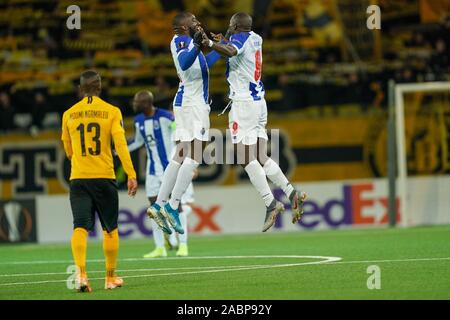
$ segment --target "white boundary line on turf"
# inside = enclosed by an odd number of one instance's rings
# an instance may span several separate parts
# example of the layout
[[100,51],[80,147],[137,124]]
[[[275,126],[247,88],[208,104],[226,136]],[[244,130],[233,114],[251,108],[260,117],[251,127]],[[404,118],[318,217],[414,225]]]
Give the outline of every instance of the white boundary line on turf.
[[[396,262],[432,261],[443,260],[450,260],[450,257],[434,258],[418,258],[404,259],[382,260],[370,260],[348,261],[339,261],[343,258],[337,257],[307,256],[231,256],[228,258],[251,258],[274,258],[278,257],[291,258],[320,258],[326,260],[318,261],[287,264],[263,265],[233,266],[201,267],[166,268],[152,269],[138,269],[122,270],[122,272],[130,272],[164,270],[199,269],[213,268],[218,270],[206,270],[182,272],[155,274],[147,274],[127,276],[122,276],[122,278],[135,278],[152,277],[207,273],[211,273],[231,271],[236,271],[264,269],[299,266],[305,265],[344,264],[371,263]],[[0,284],[0,286],[8,286],[34,284],[54,283],[65,282],[68,280],[46,280],[44,281],[18,282]],[[60,273],[39,273],[35,274],[22,274],[25,275],[41,275],[62,274]],[[223,258],[227,256],[219,256],[215,257],[203,257],[208,259],[215,258]],[[104,276],[100,278],[92,278],[89,280],[104,280]],[[192,258],[201,259],[202,257],[190,257]]]
[[443,257],[441,258],[407,258],[403,259],[383,260],[369,260],[349,261],[340,261],[332,263],[334,264],[347,264],[366,263],[374,263],[395,262],[407,262],[418,261],[416,262],[425,261],[431,261],[446,260],[450,260],[450,257]]
[[[119,259],[118,262],[129,261],[155,261],[178,260],[176,261],[185,260],[211,259],[234,259],[257,258],[312,258],[310,259],[325,258],[321,256],[288,255],[253,255],[251,256],[203,256],[177,257],[167,257],[163,259],[141,258],[129,258]],[[35,261],[20,261],[0,262],[0,265],[8,265],[49,264],[72,264],[73,260],[40,260]],[[104,263],[105,259],[93,259],[91,260],[87,260],[86,263]]]
[[[211,269],[230,268],[253,267],[259,267],[265,265],[244,265],[240,266],[213,266],[207,267],[209,266],[199,267],[185,267],[163,268],[155,268],[133,269],[128,269],[116,270],[118,273],[123,272],[129,272],[152,271],[157,271],[180,270],[184,270],[207,269]],[[67,275],[67,272],[59,272],[49,273],[43,272],[45,273],[34,273],[12,274],[0,274],[0,277],[20,277],[32,276],[55,275]],[[89,271],[89,274],[96,273],[104,273],[106,270],[96,270],[92,271]]]
[[[179,261],[186,260],[211,259],[234,259],[257,258],[312,258],[310,259],[319,258],[323,258],[320,256],[312,256],[290,255],[260,256],[257,255],[253,256],[206,256],[176,257],[168,257],[155,259],[149,258],[131,258],[119,259],[118,262],[145,261],[150,262],[171,260],[175,260]],[[346,261],[332,262],[341,264],[362,263],[387,262],[397,262],[420,261],[446,260],[450,260],[450,257],[436,257],[434,258],[415,258],[395,259],[391,260],[387,259],[383,260],[366,260]],[[43,261],[20,261],[0,262],[0,265],[20,265],[43,264],[72,264],[74,260],[47,260]],[[94,259],[85,261],[88,263],[104,263],[105,259]],[[9,276],[7,275],[0,275],[0,276]],[[54,273],[47,273],[50,275]]]
[[[323,259],[319,261],[305,262],[286,264],[264,265],[242,266],[221,266],[216,268],[222,268],[224,269],[210,270],[206,270],[183,272],[156,274],[147,274],[128,276],[122,276],[122,278],[131,278],[154,277],[162,276],[183,275],[190,274],[211,273],[231,271],[239,271],[248,270],[265,269],[298,266],[307,265],[329,263],[339,261],[343,258],[337,257],[315,256],[228,256],[229,259],[242,258],[280,258]],[[13,286],[35,284],[55,283],[66,282],[67,279],[63,280],[50,280],[36,281],[22,282],[6,283],[0,284],[0,286]],[[218,259],[222,259],[227,256],[217,256],[215,257],[203,257],[209,259],[217,258]],[[90,280],[104,280],[104,276],[100,278],[90,278]],[[201,259],[202,257],[190,257],[192,258]],[[185,259],[179,259],[180,261]],[[207,267],[203,267],[205,270]],[[173,271],[176,268],[172,268]],[[153,268],[148,270],[154,270]]]

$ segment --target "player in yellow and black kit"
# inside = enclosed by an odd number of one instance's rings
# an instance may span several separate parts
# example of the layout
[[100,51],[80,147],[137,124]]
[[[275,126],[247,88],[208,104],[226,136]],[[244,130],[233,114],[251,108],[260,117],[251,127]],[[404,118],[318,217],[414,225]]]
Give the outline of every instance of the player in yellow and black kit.
[[97,212],[103,229],[104,237],[103,247],[106,263],[106,270],[105,289],[113,289],[123,285],[123,280],[115,274],[116,264],[119,246],[118,228],[118,195],[111,149],[112,141],[128,177],[128,195],[135,196],[137,189],[136,174],[132,164],[125,137],[121,113],[118,108],[105,102],[99,97],[101,90],[101,78],[97,72],[89,70],[84,72],[80,78],[80,94],[84,98],[64,113],[62,124],[62,139],[65,151],[71,162],[70,191],[70,199],[74,223],[74,229],[71,242],[73,257],[78,268],[77,281],[79,292],[92,292],[88,280],[86,270],[86,254],[88,231],[92,229],[94,224],[95,212]]

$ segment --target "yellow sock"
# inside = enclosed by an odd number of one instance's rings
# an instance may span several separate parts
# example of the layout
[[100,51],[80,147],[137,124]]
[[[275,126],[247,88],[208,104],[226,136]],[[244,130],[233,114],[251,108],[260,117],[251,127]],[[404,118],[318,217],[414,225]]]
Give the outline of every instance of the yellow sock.
[[118,228],[109,233],[107,231],[103,231],[104,237],[103,245],[103,249],[105,257],[106,265],[106,277],[115,277],[115,271],[117,262],[117,258],[119,249],[119,241]]
[[83,228],[74,228],[71,242],[72,252],[75,263],[79,270],[82,277],[86,277],[86,257],[87,245],[88,231]]

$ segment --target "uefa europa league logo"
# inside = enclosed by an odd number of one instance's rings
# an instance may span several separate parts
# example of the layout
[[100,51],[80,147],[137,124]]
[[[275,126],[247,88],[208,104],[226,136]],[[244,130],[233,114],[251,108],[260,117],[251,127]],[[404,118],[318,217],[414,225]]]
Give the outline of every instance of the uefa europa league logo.
[[16,242],[20,240],[19,223],[21,212],[22,207],[19,203],[15,202],[10,202],[4,205],[4,207],[5,215],[8,223],[9,235],[9,240],[12,242]]
[[33,223],[31,215],[29,210],[20,203],[15,201],[10,201],[0,206],[0,239],[6,240],[10,242],[17,242],[28,239],[31,232]]

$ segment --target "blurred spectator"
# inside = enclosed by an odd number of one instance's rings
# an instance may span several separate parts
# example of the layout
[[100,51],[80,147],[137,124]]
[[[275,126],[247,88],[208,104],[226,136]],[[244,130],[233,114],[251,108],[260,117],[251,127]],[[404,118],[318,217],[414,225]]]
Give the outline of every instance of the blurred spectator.
[[426,42],[424,37],[422,33],[420,32],[415,32],[412,37],[412,38],[405,41],[405,45],[408,47],[425,47],[428,43]]
[[0,133],[8,132],[9,131],[14,129],[15,128],[14,121],[14,116],[15,108],[12,106],[10,96],[5,92],[0,92]]
[[282,73],[284,74],[279,75],[277,84],[281,89],[282,95],[282,99],[278,110],[293,110],[300,107],[299,91],[297,87],[298,85],[294,82],[293,82],[288,74]]
[[44,94],[40,92],[36,92],[34,98],[34,102],[31,107],[32,125],[31,123],[30,131],[31,135],[36,136],[42,128],[43,119],[44,119],[46,113],[47,105],[47,100]]
[[164,108],[168,108],[171,103],[173,99],[172,92],[170,86],[164,77],[160,75],[158,75],[155,80],[156,89],[155,92],[155,102],[159,105]]
[[433,53],[430,60],[430,66],[435,75],[436,79],[441,80],[446,80],[444,75],[449,65],[449,54],[448,50],[447,45],[444,40],[440,38],[437,40],[435,48],[436,49]]

